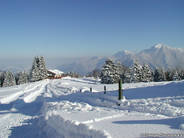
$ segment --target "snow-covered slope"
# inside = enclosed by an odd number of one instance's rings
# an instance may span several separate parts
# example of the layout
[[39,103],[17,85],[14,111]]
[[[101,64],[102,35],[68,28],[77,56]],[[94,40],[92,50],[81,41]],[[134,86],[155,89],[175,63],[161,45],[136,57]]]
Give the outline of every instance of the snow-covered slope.
[[154,67],[161,67],[165,69],[172,68],[184,68],[184,49],[178,48],[172,48],[162,44],[158,44],[149,49],[141,51],[142,52],[138,53],[138,57],[141,62],[147,63]]
[[[169,135],[179,134],[184,136],[184,82],[182,81],[170,82],[123,84],[123,93],[126,98],[122,101],[120,106],[117,105],[118,100],[117,99],[118,95],[117,84],[106,85],[107,89],[107,93],[105,95],[103,91],[104,86],[94,79],[84,78],[78,79],[66,77],[61,80],[47,80],[15,86],[7,88],[0,88],[0,138],[23,138],[28,137],[43,138],[59,138],[64,137],[75,138],[79,138],[83,137],[88,138],[94,137],[95,138],[111,137],[116,138],[120,138],[124,137],[128,138],[143,137],[150,134],[160,135],[158,134]],[[92,92],[90,92],[90,88],[92,88]]]
[[122,50],[124,51],[117,52],[117,53],[113,55],[112,59],[114,59],[114,61],[119,62],[117,61],[121,61],[121,63],[122,63],[126,66],[131,66],[137,58],[135,53],[131,52],[132,51]]

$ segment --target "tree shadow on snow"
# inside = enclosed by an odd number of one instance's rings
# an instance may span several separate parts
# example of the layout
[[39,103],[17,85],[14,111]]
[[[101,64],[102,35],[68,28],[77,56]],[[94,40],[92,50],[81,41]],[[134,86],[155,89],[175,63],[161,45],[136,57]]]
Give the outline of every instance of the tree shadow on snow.
[[[174,97],[176,100],[176,96],[184,96],[184,90],[183,83],[174,83],[174,82],[169,84],[158,86],[153,86],[141,88],[137,88],[127,89],[123,90],[123,95],[127,100],[136,99],[143,99],[163,97]],[[97,92],[90,92],[88,91],[84,92],[80,92],[72,93],[67,95],[63,95],[56,98],[46,98],[46,100],[51,102],[58,101],[56,102],[66,100],[72,102],[82,102],[87,103],[93,106],[101,106],[106,107],[105,102],[108,103],[116,103],[118,99],[118,90],[114,90],[116,91],[107,91],[105,95],[104,92],[105,91]],[[179,99],[183,97],[178,97]]]
[[[17,113],[29,116],[38,116],[41,114],[40,111],[42,107],[43,103],[42,98],[42,96],[38,96],[35,100],[35,101],[29,103],[25,103],[23,99],[19,99],[9,104],[0,104],[0,112],[1,110],[0,114],[11,113],[15,114]],[[21,122],[24,125],[13,127],[11,129],[11,135],[8,137],[13,138],[45,138],[44,134],[40,134],[40,128],[38,128],[38,119],[28,119]],[[10,110],[13,108],[15,110]]]
[[[35,98],[35,101],[30,103],[25,103],[23,99],[19,99],[15,101],[8,104],[0,104],[0,114],[9,113],[20,113],[26,115],[34,116],[34,115],[38,114],[38,111],[39,113],[41,107],[42,107],[43,102],[41,102],[41,96],[38,96],[36,100]],[[15,110],[10,110],[13,109]]]
[[60,102],[67,101],[73,103],[83,103],[88,104],[94,107],[102,107],[107,108],[120,109],[121,107],[117,105],[118,101],[118,91],[116,90],[114,91],[107,91],[105,95],[104,92],[105,91],[99,92],[88,92],[90,91],[80,92],[72,93],[67,95],[63,95],[58,97],[52,98],[54,97],[45,97],[45,100],[48,102]]
[[97,81],[93,80],[95,81],[91,80],[84,79],[80,80],[73,80],[75,79],[69,81],[71,81],[80,83],[93,84],[97,84]]
[[39,128],[38,123],[39,119],[36,118],[36,119],[25,120],[23,123],[25,124],[17,127],[12,127],[11,130],[11,136],[8,137],[11,138],[47,138],[46,134],[41,131],[40,130],[40,126]]
[[183,82],[177,83],[173,82],[165,85],[156,86],[152,86],[140,88],[125,89],[123,93],[127,100],[128,99],[143,99],[152,98],[165,97],[169,97],[184,96],[184,91]]
[[[0,111],[9,110],[11,109],[13,104],[11,103],[9,104],[0,104]],[[1,111],[0,113],[1,115]]]

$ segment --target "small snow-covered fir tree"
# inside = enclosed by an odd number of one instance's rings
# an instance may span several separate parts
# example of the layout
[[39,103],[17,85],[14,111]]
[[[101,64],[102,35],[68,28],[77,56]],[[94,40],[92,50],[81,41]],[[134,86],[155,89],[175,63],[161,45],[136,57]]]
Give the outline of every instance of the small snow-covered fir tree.
[[126,70],[124,74],[124,82],[127,83],[131,83],[131,71],[130,73],[131,69],[130,68]]
[[141,82],[142,76],[142,66],[136,61],[135,60],[133,67],[130,68],[131,78],[130,77],[130,82],[136,83],[137,82]]
[[113,62],[112,60],[108,59],[105,63],[103,67],[102,68],[100,77],[101,79],[101,83],[108,84],[110,84],[117,83],[120,78],[121,80],[121,76],[120,67]]
[[2,87],[3,79],[3,72],[0,72],[0,87]]
[[28,74],[24,71],[25,72],[21,72],[16,75],[16,81],[17,85],[23,84],[28,82]]
[[144,82],[149,82],[153,81],[153,74],[151,68],[148,66],[150,65],[144,64],[142,68],[142,77],[141,81]]
[[[117,67],[117,73],[120,77],[123,83],[125,79],[125,72],[128,70],[128,68],[119,62],[116,64]],[[119,81],[119,80],[116,80]],[[118,79],[119,79],[119,78]]]
[[13,74],[14,73],[9,72],[9,71],[3,73],[3,78],[2,87],[7,87],[16,85],[15,78]]
[[113,75],[114,75],[113,71],[114,73],[113,68],[113,64],[114,64],[112,60],[108,59],[107,61],[106,59],[104,66],[102,68],[101,73],[101,77],[100,75],[101,79],[101,83],[108,84],[112,84],[113,82]]
[[179,77],[182,81],[184,78],[184,70],[180,70],[178,73],[179,75]]
[[31,82],[42,80],[47,78],[47,70],[45,65],[45,61],[43,57],[42,56],[40,57],[35,57],[33,63],[32,68],[30,72],[30,81],[33,81]]
[[172,80],[176,81],[180,80],[180,79],[179,75],[177,71],[175,71],[173,75],[173,76]]
[[47,78],[48,77],[47,72],[47,71],[44,58],[42,55],[39,59],[39,64],[38,62],[39,66],[39,71],[41,81],[42,80]]
[[173,79],[173,71],[169,70],[168,69],[165,73],[166,82],[167,81],[172,81]]
[[164,72],[161,68],[159,69],[155,69],[154,76],[154,81],[158,82],[163,81],[167,80],[166,79],[166,77]]
[[35,57],[33,61],[32,68],[30,72],[30,81],[32,82],[39,81],[40,80],[40,76],[39,65],[39,58],[37,57]]

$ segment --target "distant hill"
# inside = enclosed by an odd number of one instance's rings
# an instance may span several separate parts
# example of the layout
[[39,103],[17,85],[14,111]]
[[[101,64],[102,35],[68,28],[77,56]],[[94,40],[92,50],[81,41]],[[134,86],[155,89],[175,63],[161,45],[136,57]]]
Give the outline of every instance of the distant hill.
[[113,59],[115,62],[119,62],[127,66],[131,66],[136,59],[140,64],[144,64],[144,63],[148,64],[153,68],[160,67],[164,69],[183,68],[184,68],[184,49],[180,48],[174,48],[167,46],[163,44],[157,44],[148,49],[146,49],[136,53],[129,51],[126,50],[120,51],[116,53],[110,57],[99,57],[85,58],[81,58],[74,61],[68,64],[65,64],[58,67],[60,69],[64,71],[64,72],[71,71],[77,72],[83,75],[97,68],[101,68],[103,65],[106,59],[109,58]]
[[92,71],[97,68],[101,68],[105,62],[107,58],[105,57],[98,57],[94,56],[96,57],[86,58],[79,58],[69,63],[58,66],[56,67],[59,69],[65,72],[69,72],[70,71],[80,73],[81,75],[85,75],[87,73]]
[[125,65],[129,66],[132,65],[134,60],[136,60],[142,64],[147,63],[145,64],[149,64],[152,68],[160,67],[164,69],[180,68],[184,68],[184,49],[180,48],[172,48],[168,46],[162,44],[158,44],[148,49],[143,50],[137,53],[130,52],[126,51],[117,52],[117,53],[113,55],[113,59],[114,59],[117,61],[119,61]]

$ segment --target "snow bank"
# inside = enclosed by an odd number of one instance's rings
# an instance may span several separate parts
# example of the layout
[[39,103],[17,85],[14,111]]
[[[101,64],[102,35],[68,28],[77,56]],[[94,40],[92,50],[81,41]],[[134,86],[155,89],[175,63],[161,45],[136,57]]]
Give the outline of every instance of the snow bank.
[[5,97],[1,99],[0,100],[0,104],[8,104],[13,101],[17,99],[19,96],[23,94],[23,91],[22,91],[15,93],[10,95],[10,96]]
[[84,138],[93,138],[91,137],[98,138],[111,138],[111,136],[106,132],[99,131],[92,128],[84,124],[78,123],[80,122],[65,120],[55,111],[56,112],[51,112],[49,113],[44,117],[40,119],[39,123],[40,127],[46,134],[48,138]]
[[182,116],[178,118],[179,127],[178,128],[182,130],[184,130],[184,116]]

